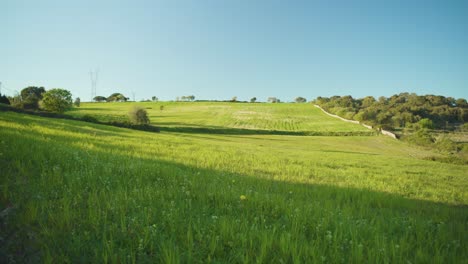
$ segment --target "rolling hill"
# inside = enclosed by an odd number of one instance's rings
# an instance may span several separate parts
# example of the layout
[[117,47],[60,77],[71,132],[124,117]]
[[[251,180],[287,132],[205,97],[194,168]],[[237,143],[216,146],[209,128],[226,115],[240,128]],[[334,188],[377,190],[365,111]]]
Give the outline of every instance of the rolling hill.
[[[328,116],[308,104],[163,103],[135,103],[148,109],[153,125],[161,127],[161,133],[152,133],[70,120],[54,119],[0,111],[1,223],[1,260],[13,259],[20,262],[168,262],[213,262],[360,263],[364,262],[461,263],[468,258],[466,223],[468,215],[468,166],[435,162],[430,158],[441,154],[411,146],[402,142],[376,134],[359,125],[346,123]],[[91,115],[100,120],[123,120],[132,103],[97,104],[88,104],[67,113],[76,116]]]

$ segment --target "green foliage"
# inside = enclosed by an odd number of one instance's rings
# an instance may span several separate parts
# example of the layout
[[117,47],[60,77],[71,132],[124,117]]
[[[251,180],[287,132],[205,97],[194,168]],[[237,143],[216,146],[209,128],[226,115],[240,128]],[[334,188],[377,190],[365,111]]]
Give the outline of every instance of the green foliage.
[[110,95],[106,100],[109,102],[125,102],[130,98],[125,97],[123,94],[119,93],[114,93]]
[[103,96],[95,96],[93,99],[93,101],[98,102],[106,102],[107,100],[107,98]]
[[77,97],[74,102],[74,104],[76,107],[80,107],[81,101],[79,97]]
[[404,139],[409,142],[413,143],[417,145],[424,146],[430,146],[435,142],[435,138],[429,133],[427,129],[419,129],[421,130],[417,130],[416,132],[406,136],[402,139]]
[[303,103],[307,102],[307,99],[303,97],[296,97],[295,100],[296,103]]
[[150,122],[146,109],[143,108],[138,106],[134,106],[129,112],[129,118],[131,123],[137,125],[146,125],[150,123]]
[[257,99],[256,97],[252,97],[250,100],[251,103],[255,103]]
[[280,101],[278,98],[274,97],[268,97],[267,102],[274,103],[279,103]]
[[421,119],[418,123],[418,126],[422,129],[433,129],[434,127],[432,120],[431,120],[427,118],[425,118]]
[[0,104],[3,104],[10,105],[10,101],[6,95],[1,95],[0,93]]
[[71,108],[72,106],[72,95],[68,90],[57,88],[50,90],[43,94],[43,97],[41,103],[41,108],[42,108],[47,111],[61,113]]
[[23,89],[20,94],[21,102],[16,104],[22,108],[35,110],[39,109],[39,102],[43,97],[44,92],[45,94],[45,88],[43,87],[30,86]]
[[437,138],[436,137],[435,144],[437,149],[444,152],[456,153],[459,150],[457,144],[451,140],[446,135],[442,135]]
[[431,95],[419,96],[415,94],[403,93],[387,98],[381,97],[377,100],[370,96],[360,99],[355,99],[350,96],[334,96],[330,98],[319,97],[314,101],[327,111],[349,119],[354,111],[353,119],[378,127],[385,127],[392,130],[399,128],[411,127],[421,119],[424,125],[430,126],[428,119],[432,122],[431,128],[444,129],[452,128],[458,123],[468,121],[468,110],[465,99],[456,99],[447,97]]
[[177,97],[177,100],[176,101],[182,100],[183,101],[193,101],[195,100],[195,96],[193,95],[188,95],[190,96],[185,96]]

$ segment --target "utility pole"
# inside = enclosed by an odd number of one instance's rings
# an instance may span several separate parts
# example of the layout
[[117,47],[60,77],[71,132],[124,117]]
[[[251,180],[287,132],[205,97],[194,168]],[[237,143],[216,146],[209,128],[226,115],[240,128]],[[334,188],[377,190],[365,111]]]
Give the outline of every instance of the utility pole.
[[96,97],[97,85],[99,71],[96,69],[94,72],[92,71],[89,72],[91,81],[91,102]]

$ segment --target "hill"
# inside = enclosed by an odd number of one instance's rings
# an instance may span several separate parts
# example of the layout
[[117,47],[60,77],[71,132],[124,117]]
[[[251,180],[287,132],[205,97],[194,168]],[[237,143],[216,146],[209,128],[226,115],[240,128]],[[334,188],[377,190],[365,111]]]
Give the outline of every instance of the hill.
[[67,112],[74,116],[90,115],[104,121],[124,121],[128,120],[127,112],[136,104],[147,109],[150,119],[163,130],[190,132],[192,128],[193,133],[202,128],[212,133],[264,134],[273,132],[295,134],[319,134],[323,135],[337,133],[353,135],[371,135],[375,133],[363,127],[345,123],[323,114],[310,104],[275,104],[257,103],[251,104],[247,103],[203,102],[157,102],[119,103],[85,103],[80,107]]
[[[53,119],[0,111],[1,223],[1,260],[15,259],[20,262],[188,262],[314,262],[411,262],[462,263],[467,257],[466,225],[468,198],[467,166],[430,161],[439,154],[382,136],[373,135],[327,136],[307,136],[252,133],[226,133],[234,129],[259,131],[362,132],[361,126],[335,120],[309,105],[289,104],[269,105],[265,104],[165,103],[162,112],[158,107],[161,103],[144,103],[155,125],[165,127],[216,128],[212,130],[161,129],[161,133],[145,132],[69,120]],[[123,118],[131,105],[125,103],[91,104],[69,113],[78,115],[93,114],[102,119]]]

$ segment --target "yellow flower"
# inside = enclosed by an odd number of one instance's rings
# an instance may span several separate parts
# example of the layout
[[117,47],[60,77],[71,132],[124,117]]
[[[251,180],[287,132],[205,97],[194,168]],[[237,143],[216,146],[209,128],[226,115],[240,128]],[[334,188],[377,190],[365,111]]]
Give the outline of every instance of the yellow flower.
[[244,195],[241,195],[240,198],[240,200],[245,200],[248,198]]

